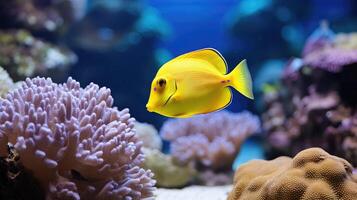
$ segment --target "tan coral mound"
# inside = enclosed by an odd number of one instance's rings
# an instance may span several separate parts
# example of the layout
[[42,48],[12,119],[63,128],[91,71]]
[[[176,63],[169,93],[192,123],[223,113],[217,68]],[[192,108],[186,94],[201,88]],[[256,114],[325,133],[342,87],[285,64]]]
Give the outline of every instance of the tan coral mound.
[[357,180],[356,175],[351,174],[353,169],[350,163],[343,159],[331,155],[319,148],[311,148],[300,152],[294,158],[282,157],[270,161],[258,160],[252,161],[240,167],[236,172],[234,179],[234,185],[233,189],[229,195],[228,200],[247,200],[264,199],[271,200],[275,199],[284,200],[309,200],[315,199],[338,200],[357,200]]

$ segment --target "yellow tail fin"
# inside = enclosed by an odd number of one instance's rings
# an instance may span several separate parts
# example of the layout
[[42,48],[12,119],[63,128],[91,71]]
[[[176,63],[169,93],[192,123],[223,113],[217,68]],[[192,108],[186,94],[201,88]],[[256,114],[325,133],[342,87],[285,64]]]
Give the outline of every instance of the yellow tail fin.
[[245,96],[251,99],[255,99],[254,98],[252,90],[252,81],[250,73],[247,66],[246,60],[244,60],[240,62],[233,71],[229,74],[228,73],[229,78],[232,82],[231,86],[233,87],[239,92]]

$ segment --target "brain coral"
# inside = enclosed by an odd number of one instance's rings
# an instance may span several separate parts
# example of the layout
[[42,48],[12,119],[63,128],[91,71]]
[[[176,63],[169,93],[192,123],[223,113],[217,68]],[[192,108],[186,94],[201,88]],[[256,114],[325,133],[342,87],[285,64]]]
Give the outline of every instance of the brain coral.
[[343,159],[331,155],[319,148],[311,148],[298,153],[294,158],[284,157],[280,157],[271,161],[257,160],[249,162],[239,168],[236,172],[234,179],[234,185],[233,189],[229,195],[228,200],[263,199],[302,200],[312,199],[347,200],[352,200],[357,198],[357,182],[356,175],[351,174],[353,169],[350,163]]
[[83,89],[78,82],[70,78],[63,84],[54,84],[51,79],[35,78],[26,80],[20,88],[8,93],[5,99],[0,99],[0,156],[6,156],[8,142],[19,154],[20,160],[26,169],[36,177],[47,194],[47,199],[140,199],[152,197],[155,183],[152,179],[153,173],[138,166],[143,162],[143,155],[141,151],[141,143],[133,130],[135,119],[131,118],[127,108],[121,111],[112,107],[113,99],[110,94],[110,89],[102,88],[92,83]]
[[168,120],[163,126],[161,130],[161,134],[163,138],[171,142],[171,152],[174,158],[181,164],[186,164],[193,161],[208,168],[217,170],[230,168],[242,142],[249,136],[256,132],[258,132],[260,128],[259,118],[248,112],[244,112],[236,114],[225,111],[221,111],[219,112],[197,116],[192,118],[184,119],[176,119]]

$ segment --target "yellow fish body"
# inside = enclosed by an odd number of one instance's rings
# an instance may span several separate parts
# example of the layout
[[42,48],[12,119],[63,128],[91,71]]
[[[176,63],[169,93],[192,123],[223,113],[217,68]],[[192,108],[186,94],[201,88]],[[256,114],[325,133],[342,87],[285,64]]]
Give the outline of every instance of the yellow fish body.
[[252,86],[252,80],[245,60],[239,63],[235,69],[231,73],[227,74],[227,66],[226,62],[220,53],[216,49],[207,48],[187,53],[177,57],[166,63],[160,68],[152,82],[149,100],[146,106],[148,111],[155,112],[168,117],[176,117],[180,118],[189,117],[198,114],[208,113],[222,109],[229,105],[232,100],[232,96],[230,87],[232,87],[248,98],[253,99]]

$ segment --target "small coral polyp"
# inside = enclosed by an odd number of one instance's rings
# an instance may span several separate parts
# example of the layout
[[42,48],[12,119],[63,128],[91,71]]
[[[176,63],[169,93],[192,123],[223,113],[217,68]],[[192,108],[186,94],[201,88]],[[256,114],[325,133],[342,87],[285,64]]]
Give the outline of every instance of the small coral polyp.
[[121,111],[114,107],[110,90],[92,83],[83,89],[80,84],[71,78],[64,84],[55,84],[50,79],[38,78],[27,79],[20,88],[12,91],[4,99],[0,99],[0,150],[1,156],[7,156],[7,145],[12,145],[19,154],[21,163],[32,173],[46,192],[47,199],[140,199],[152,197],[155,183],[152,172],[144,169],[139,166],[143,161],[143,155],[141,151],[141,143],[133,130],[135,119],[130,117],[129,110],[125,109]]

